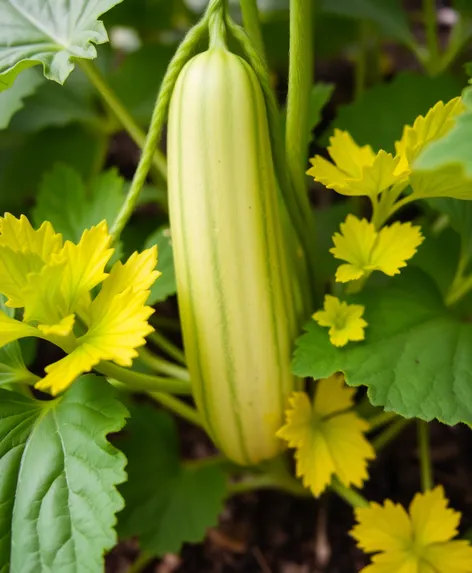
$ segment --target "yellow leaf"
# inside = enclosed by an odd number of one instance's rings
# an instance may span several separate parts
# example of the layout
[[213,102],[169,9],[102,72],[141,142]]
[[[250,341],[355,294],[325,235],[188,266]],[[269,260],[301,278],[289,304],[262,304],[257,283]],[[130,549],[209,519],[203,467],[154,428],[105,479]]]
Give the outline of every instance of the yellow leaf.
[[426,115],[417,117],[413,126],[405,126],[401,139],[395,143],[397,155],[400,159],[399,170],[407,170],[411,169],[412,163],[426,146],[433,141],[442,137],[453,127],[456,117],[466,109],[460,97],[456,97],[445,104],[441,101],[431,108]]
[[409,222],[405,223],[397,222],[390,226],[384,227],[379,231],[376,243],[372,251],[370,259],[370,269],[381,271],[390,276],[392,276],[399,273],[401,268],[406,266],[406,261],[413,257],[417,250],[417,247],[423,242],[424,238],[421,234],[420,227],[414,226]]
[[155,270],[157,263],[157,246],[153,246],[139,254],[135,251],[123,265],[119,260],[113,266],[109,275],[102,285],[103,296],[114,296],[122,292],[127,288],[133,288],[135,292],[140,291],[148,290],[150,287],[161,274],[160,272]]
[[396,504],[389,500],[386,500],[383,506],[376,503],[371,503],[369,508],[357,508],[355,511],[355,516],[358,523],[350,533],[358,543],[359,547],[364,551],[368,553],[382,551],[388,552],[401,551],[408,545],[413,534],[412,524],[406,511],[400,504]]
[[340,301],[338,298],[326,294],[324,302],[324,309],[314,313],[312,318],[321,326],[326,327],[330,327],[329,333],[330,341],[334,346],[344,346],[350,341],[360,341],[365,339],[364,330],[368,323],[362,318],[364,311],[363,305],[349,304]]
[[[304,485],[310,488],[315,496],[319,496],[330,483],[335,474],[343,484],[348,486],[352,484],[360,486],[367,477],[367,461],[376,457],[373,448],[363,435],[369,425],[354,412],[346,412],[344,407],[352,405],[352,390],[342,386],[342,377],[331,378],[319,381],[312,406],[306,392],[294,392],[290,398],[290,407],[286,413],[286,424],[277,432],[277,436],[287,442],[289,447],[296,448],[295,457],[297,475],[303,478]],[[331,390],[331,401],[329,404],[329,394]]]
[[411,503],[409,510],[417,542],[423,545],[434,543],[447,541],[453,538],[457,533],[461,514],[447,507],[448,501],[445,497],[444,488],[439,486],[434,489],[421,494],[416,494]]
[[38,230],[34,230],[27,218],[22,214],[19,219],[7,212],[4,217],[0,217],[0,246],[8,246],[13,250],[36,255],[42,259],[45,263],[49,261],[51,256],[58,252],[62,246],[62,236],[54,231],[52,225],[48,222],[44,222]]
[[406,223],[397,222],[390,226],[384,227],[377,233],[373,224],[364,219],[360,220],[350,213],[340,227],[340,233],[335,233],[333,237],[334,247],[329,251],[337,258],[348,262],[339,266],[336,273],[336,282],[346,282],[358,279],[376,270],[391,276],[399,273],[401,268],[406,267],[406,261],[413,257],[418,247],[424,240],[419,227]]
[[358,508],[355,512],[358,523],[351,532],[361,548],[368,553],[381,552],[372,558],[372,564],[363,569],[361,573],[395,573],[399,572],[432,573],[470,573],[472,562],[472,548],[466,541],[450,541],[456,534],[461,514],[447,507],[447,503],[442,486],[438,486],[434,490],[416,494],[409,508],[409,514],[399,505],[387,500],[383,506],[373,503],[367,508]]
[[40,257],[36,254],[31,252],[15,251],[10,246],[0,246],[0,293],[4,294],[7,298],[7,306],[14,308],[20,308],[24,306],[24,289],[28,279],[28,275],[41,269],[44,263]]
[[343,195],[350,195],[375,197],[383,191],[403,181],[405,176],[398,167],[401,158],[395,158],[390,154],[382,150],[376,155],[370,146],[359,147],[347,132],[336,130],[330,141],[328,152],[333,160],[334,164],[319,156],[311,159],[312,167],[307,173],[317,181]]
[[36,384],[36,388],[44,391],[48,390],[55,395],[67,388],[81,374],[89,371],[102,360],[111,360],[122,366],[131,366],[133,358],[137,356],[136,348],[145,344],[145,337],[154,330],[146,321],[154,311],[151,307],[144,306],[150,291],[143,291],[135,292],[131,287],[111,299],[102,290],[91,303],[89,311],[90,324],[86,334],[77,339],[77,348],[64,358],[52,364],[45,368],[46,376]]
[[31,326],[10,317],[2,311],[0,311],[0,347],[1,347],[15,340],[28,337],[37,337],[39,333],[37,329]]
[[67,264],[64,271],[62,286],[64,297],[67,304],[67,312],[72,311],[80,299],[106,278],[105,267],[114,252],[110,247],[112,237],[108,234],[107,223],[103,220],[100,224],[84,231],[78,245],[67,240],[62,250],[57,256],[57,262],[64,260]]

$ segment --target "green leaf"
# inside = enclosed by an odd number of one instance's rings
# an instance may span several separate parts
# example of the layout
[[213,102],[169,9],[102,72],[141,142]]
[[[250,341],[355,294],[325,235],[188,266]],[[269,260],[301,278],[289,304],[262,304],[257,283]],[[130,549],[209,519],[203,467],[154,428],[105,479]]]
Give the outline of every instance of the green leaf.
[[[33,96],[29,97],[23,109],[16,114],[11,124],[11,131],[16,132],[30,132],[39,131],[48,127],[61,127],[78,122],[94,127],[100,127],[100,122],[104,122],[99,112],[99,108],[96,104],[96,92],[80,69],[75,69],[69,77],[65,85],[61,86],[53,82],[43,81]],[[24,74],[22,73],[11,89],[5,92],[2,96],[13,91]],[[28,73],[36,73],[34,70]]]
[[343,348],[336,348],[329,343],[328,329],[320,327],[313,319],[306,325],[306,333],[298,341],[293,364],[293,372],[300,376],[310,376],[316,379],[327,377],[340,370],[345,373],[347,383],[352,386],[366,385],[371,403],[408,418],[418,417],[428,421],[434,418],[451,425],[463,421],[472,424],[472,324],[468,320],[462,321],[449,313],[434,282],[419,270],[411,268],[403,271],[400,277],[392,279],[387,287],[371,288],[350,300],[365,305],[365,318],[368,323],[365,342],[351,343]]
[[0,390],[0,502],[3,517],[0,521],[0,573],[22,573],[29,572],[72,573],[83,572],[100,573],[104,570],[103,554],[116,544],[115,515],[123,506],[123,501],[115,487],[126,479],[124,456],[107,441],[106,435],[119,430],[124,426],[127,410],[116,398],[114,389],[101,378],[90,375],[81,378],[62,396],[52,401],[39,401],[14,393]]
[[24,99],[32,95],[43,81],[40,75],[33,70],[26,70],[20,75],[12,88],[7,91],[0,92],[0,129],[5,129],[9,124],[12,118],[24,105]]
[[[24,362],[20,345],[18,341],[14,341],[5,345],[0,348],[0,386],[4,387],[11,384],[20,383],[28,384],[39,380],[39,377],[30,372],[26,367]],[[14,309],[10,308],[5,305],[6,298],[0,294],[0,312],[3,312],[9,316],[14,318]]]
[[194,465],[180,462],[178,442],[174,420],[166,413],[146,405],[131,409],[131,417],[124,437],[120,441],[120,446],[128,458],[128,481],[120,488],[127,504],[119,516],[119,532],[122,537],[138,536],[142,549],[153,555],[163,555],[167,553],[178,553],[185,542],[200,542],[204,537],[207,529],[217,524],[218,515],[222,511],[226,494],[226,476],[217,465]]
[[321,114],[323,109],[330,99],[334,89],[334,84],[328,84],[319,82],[313,86],[310,93],[310,99],[308,121],[310,131],[314,129],[319,123],[321,119]]
[[336,128],[349,131],[358,144],[363,145],[369,144],[375,149],[384,149],[390,152],[394,152],[394,142],[400,139],[404,125],[413,123],[417,116],[426,114],[429,108],[441,100],[446,101],[458,95],[463,87],[461,83],[457,78],[447,75],[433,78],[408,72],[404,72],[397,75],[391,82],[379,84],[365,91],[359,99],[347,105],[339,107],[337,118],[330,126],[329,135]]
[[400,0],[321,0],[321,10],[327,13],[335,14],[357,19],[372,21],[378,25],[384,35],[398,40],[409,46],[414,45],[414,39],[408,23],[407,15],[403,8]]
[[159,45],[143,46],[143,48],[126,56],[125,60],[115,72],[111,74],[109,78],[110,84],[122,102],[140,125],[148,127],[159,88],[170,61],[174,54],[176,46]]
[[100,44],[109,41],[104,25],[97,19],[122,0],[64,0],[60,2],[54,0],[0,0],[0,21],[2,25],[2,35],[0,41],[0,91],[11,86],[19,72],[26,68],[42,64],[44,73],[47,78],[62,84],[74,68],[73,59],[78,58],[94,59],[97,54],[94,44]]
[[0,211],[10,211],[17,214],[26,212],[45,172],[49,170],[57,163],[66,163],[73,167],[86,179],[90,178],[96,168],[97,158],[102,156],[103,151],[102,147],[103,143],[94,132],[79,125],[73,125],[63,128],[51,128],[25,137],[13,138],[10,132],[4,133],[5,139],[0,146],[0,186],[5,192],[0,194]]
[[36,206],[32,212],[34,222],[38,226],[44,221],[50,221],[56,231],[63,234],[64,239],[78,242],[84,230],[106,219],[110,227],[113,222],[122,204],[124,198],[123,189],[123,180],[115,169],[103,173],[96,178],[88,190],[79,174],[72,168],[62,164],[56,164],[52,170],[46,173],[41,184]]
[[158,245],[158,261],[157,268],[162,274],[155,282],[151,288],[151,293],[147,304],[153,305],[166,299],[170,296],[176,293],[176,284],[172,246],[170,230],[167,226],[159,229],[148,238],[145,244],[145,248],[149,248],[154,245]]

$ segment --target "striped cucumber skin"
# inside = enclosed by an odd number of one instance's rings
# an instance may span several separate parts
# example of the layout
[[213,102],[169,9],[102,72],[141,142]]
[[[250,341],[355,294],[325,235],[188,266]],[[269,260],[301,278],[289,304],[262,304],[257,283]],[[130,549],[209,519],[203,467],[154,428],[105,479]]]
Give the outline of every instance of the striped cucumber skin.
[[232,460],[243,465],[250,465],[275,456],[283,446],[274,434],[282,425],[287,396],[294,388],[295,380],[290,371],[290,361],[296,326],[292,279],[289,274],[276,185],[272,161],[264,99],[255,74],[244,60],[222,48],[212,48],[189,61],[180,74],[170,103],[168,137],[169,205],[179,304],[185,349],[196,402],[209,433],[219,448]]

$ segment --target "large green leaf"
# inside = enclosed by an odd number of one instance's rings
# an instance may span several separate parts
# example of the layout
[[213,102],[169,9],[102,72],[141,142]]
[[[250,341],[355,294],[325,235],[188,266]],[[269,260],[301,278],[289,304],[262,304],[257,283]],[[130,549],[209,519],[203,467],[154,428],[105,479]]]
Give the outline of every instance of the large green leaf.
[[170,231],[169,227],[164,227],[159,229],[148,238],[145,244],[145,248],[149,248],[156,244],[158,248],[158,261],[157,268],[162,274],[151,287],[151,293],[147,304],[152,304],[163,301],[170,296],[176,293],[176,284],[172,245]]
[[128,481],[120,488],[127,504],[119,516],[119,536],[128,537],[137,535],[144,550],[154,555],[179,552],[184,542],[199,542],[204,538],[207,528],[216,525],[219,514],[222,510],[226,493],[226,476],[217,465],[200,466],[182,463],[179,458],[179,448],[175,425],[172,418],[166,413],[149,406],[131,408],[131,417],[124,437],[120,441],[120,446],[128,458]]
[[95,179],[89,189],[85,185],[80,176],[74,169],[63,164],[57,164],[50,172],[46,173],[41,184],[36,206],[33,210],[33,221],[39,226],[42,222],[47,220],[51,222],[56,231],[62,233],[64,238],[75,242],[79,241],[83,231],[105,219],[111,226],[122,204],[124,198],[123,189],[123,180],[114,168],[103,173]]
[[[13,119],[10,127],[13,132],[31,132],[50,127],[60,127],[79,122],[92,127],[100,127],[100,123],[105,121],[100,114],[96,99],[96,91],[78,67],[71,74],[64,86],[44,80],[33,96],[29,97],[24,107]],[[2,96],[14,91],[25,73],[37,73],[36,70],[29,70],[20,75],[12,88],[5,92]]]
[[29,97],[37,90],[39,85],[44,81],[38,73],[34,70],[25,70],[19,77],[12,88],[7,91],[0,92],[0,129],[5,129],[9,124],[12,118],[24,105],[24,99]]
[[101,378],[90,375],[81,378],[62,396],[52,401],[39,401],[14,393],[0,390],[0,503],[2,510],[0,525],[0,573],[23,573],[31,572],[66,573],[103,573],[103,552],[110,549],[117,543],[114,528],[116,519],[115,515],[123,506],[123,501],[115,486],[125,480],[125,457],[106,440],[107,434],[121,430],[128,412],[116,398],[114,389]]
[[472,424],[472,323],[466,320],[461,321],[446,309],[436,286],[430,278],[419,270],[410,268],[405,270],[400,277],[392,279],[387,287],[371,288],[351,300],[365,305],[365,318],[368,323],[365,342],[351,343],[343,348],[336,348],[329,343],[328,330],[311,321],[306,327],[306,333],[298,341],[293,364],[293,372],[300,376],[310,376],[317,379],[327,377],[338,371],[345,373],[347,383],[352,386],[366,385],[372,405],[382,406],[388,411],[394,411],[405,417],[417,417],[427,420],[435,418],[452,425],[462,421]]
[[64,128],[51,128],[31,135],[14,138],[10,132],[4,133],[4,140],[0,141],[0,200],[0,212],[8,210],[18,214],[26,212],[45,172],[51,169],[55,163],[62,162],[73,166],[83,177],[88,179],[94,172],[98,160],[103,154],[102,143],[95,133],[90,130],[78,125],[71,125]]
[[359,145],[369,144],[375,149],[383,149],[394,152],[394,142],[401,138],[404,124],[412,124],[418,115],[424,115],[428,109],[441,100],[446,101],[458,95],[463,87],[460,81],[455,77],[448,75],[433,78],[409,72],[404,72],[397,75],[391,82],[379,84],[369,89],[357,100],[344,106],[339,107],[337,117],[331,125],[329,133],[336,128],[349,131]]
[[321,0],[321,9],[325,12],[357,19],[371,21],[377,24],[383,33],[387,36],[398,40],[408,45],[412,45],[414,41],[413,36],[409,27],[407,16],[400,0]]
[[44,73],[47,78],[62,84],[74,68],[73,59],[78,58],[92,59],[96,57],[96,49],[94,45],[106,42],[108,38],[105,28],[98,18],[122,0],[35,0],[34,0],[0,0],[0,21],[2,25],[2,32],[0,40],[0,91],[9,87],[22,69],[42,64]]

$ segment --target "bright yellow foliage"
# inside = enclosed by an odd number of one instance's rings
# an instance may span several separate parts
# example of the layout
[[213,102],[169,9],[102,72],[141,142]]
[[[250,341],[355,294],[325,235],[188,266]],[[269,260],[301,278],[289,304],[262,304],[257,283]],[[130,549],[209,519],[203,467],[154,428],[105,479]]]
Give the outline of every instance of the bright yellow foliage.
[[472,569],[472,547],[465,541],[450,541],[455,537],[460,519],[460,513],[450,509],[442,487],[438,486],[434,490],[416,494],[407,513],[403,507],[388,500],[382,505],[371,503],[369,508],[358,508],[355,512],[358,523],[353,529],[351,533],[358,543],[359,547],[368,553],[376,553],[372,559],[372,564],[363,569],[361,573],[470,573]]
[[[108,275],[105,268],[113,253],[110,236],[105,222],[84,231],[78,245],[68,241],[64,244],[61,235],[57,234],[49,223],[44,223],[37,232],[23,215],[19,220],[8,214],[0,220],[0,293],[7,297],[7,305],[23,309],[23,321],[17,320],[0,311],[0,346],[17,339],[32,336],[43,338],[57,344],[68,353],[66,357],[45,368],[46,376],[35,385],[38,389],[50,391],[54,395],[64,390],[81,374],[90,370],[102,360],[112,360],[120,365],[130,366],[137,353],[136,348],[145,344],[145,338],[152,330],[147,320],[154,310],[146,305],[150,287],[160,274],[156,269],[158,248],[154,247],[139,254],[135,252],[125,263],[115,262]],[[92,289],[102,283],[100,292],[93,298]]]
[[329,250],[337,258],[348,262],[339,266],[336,273],[336,282],[347,282],[356,280],[376,270],[381,271],[390,276],[398,274],[401,268],[406,266],[406,262],[416,253],[417,248],[424,240],[419,227],[414,226],[410,223],[395,223],[376,232],[374,225],[365,219],[360,220],[351,213],[340,226],[340,233],[335,233],[333,237],[334,247]]
[[432,107],[425,116],[420,116],[416,118],[413,126],[405,125],[401,139],[395,143],[397,155],[400,159],[399,169],[405,171],[410,170],[414,161],[425,147],[431,142],[444,136],[453,127],[456,117],[466,109],[460,97],[456,97],[445,104],[441,101]]
[[313,314],[312,318],[321,326],[330,328],[329,332],[330,342],[335,346],[341,347],[346,345],[350,341],[360,341],[365,339],[364,330],[368,323],[362,318],[364,311],[364,306],[355,304],[348,304],[331,295],[326,295],[324,302],[324,309],[318,311]]
[[277,436],[286,441],[289,446],[296,449],[295,455],[297,476],[301,477],[305,486],[310,488],[315,496],[319,496],[329,485],[334,475],[346,486],[354,485],[360,487],[367,476],[367,461],[375,458],[375,453],[371,445],[363,435],[369,426],[366,421],[358,417],[354,411],[350,410],[354,404],[355,390],[345,386],[343,375],[336,375],[318,382],[313,402],[305,392],[294,392],[290,398],[290,407],[286,414],[286,424],[278,431]]
[[390,154],[382,150],[375,154],[370,146],[358,146],[348,132],[336,129],[330,140],[328,151],[334,164],[320,156],[311,159],[312,166],[307,173],[317,181],[343,195],[368,196],[374,198],[380,193],[393,185],[401,183],[405,178],[398,166],[401,158],[395,158]]

